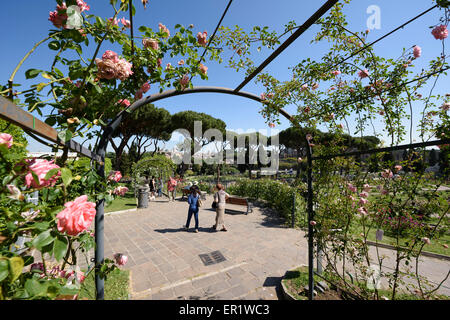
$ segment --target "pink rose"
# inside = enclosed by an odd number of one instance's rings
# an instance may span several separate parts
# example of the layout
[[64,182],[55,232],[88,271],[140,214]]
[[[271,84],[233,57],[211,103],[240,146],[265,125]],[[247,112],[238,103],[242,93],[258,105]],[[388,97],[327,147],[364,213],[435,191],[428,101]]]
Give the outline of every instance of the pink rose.
[[450,108],[450,102],[446,102],[448,103],[444,103],[440,108],[444,111],[448,111]]
[[366,213],[368,213],[366,208],[365,207],[361,207],[357,209],[358,213],[359,213],[363,216],[368,214]]
[[331,72],[334,76],[340,75],[341,73],[341,71],[337,70],[335,70]]
[[443,40],[448,37],[448,33],[447,26],[445,25],[439,25],[441,26],[436,26],[431,32],[435,39],[439,40]]
[[23,201],[24,199],[24,197],[20,190],[20,189],[13,185],[10,184],[6,185],[6,186],[10,194],[8,197],[12,199]]
[[368,200],[364,198],[360,198],[359,203],[359,205],[363,206],[361,205],[366,205],[368,202]]
[[370,192],[371,188],[369,184],[364,184],[363,187],[364,192]]
[[123,17],[120,21],[124,26],[126,28],[130,28],[131,26],[131,25],[130,21],[124,18]]
[[114,260],[115,258],[116,264],[119,264],[117,265],[122,266],[126,264],[128,260],[128,258],[127,256],[120,253],[118,253],[114,255]]
[[106,50],[102,57],[102,60],[111,60],[115,63],[117,63],[119,61],[118,54],[113,51],[110,50]]
[[6,145],[6,146],[8,149],[12,147],[13,143],[13,139],[12,135],[11,135],[7,133],[0,133],[0,145]]
[[310,221],[310,225],[313,226],[315,226],[317,224],[316,221]]
[[401,170],[402,170],[402,166],[401,165],[397,165],[394,167],[397,172]]
[[144,38],[142,41],[143,46],[148,49],[149,48],[154,50],[158,50],[159,49],[159,45],[157,40],[154,39]]
[[40,273],[44,272],[44,266],[42,262],[37,262],[39,263],[33,263],[30,267],[30,271],[36,270],[41,272]]
[[170,32],[168,28],[164,25],[161,23],[159,23],[159,28],[160,32],[167,33],[167,36],[165,37],[170,37]]
[[365,78],[369,76],[369,73],[367,69],[363,70],[362,70],[358,72],[359,77],[361,78]]
[[308,89],[308,84],[305,84],[301,86],[301,91],[304,91]]
[[128,99],[121,99],[123,100],[119,100],[118,103],[123,106],[126,107],[130,106],[131,103],[130,102]]
[[266,100],[266,93],[262,93],[260,96],[261,100]]
[[387,169],[385,169],[381,174],[383,178],[387,178],[385,179],[392,178],[393,176],[393,174],[391,170]]
[[95,216],[96,212],[96,204],[93,202],[88,202],[87,199],[88,199],[87,195],[82,195],[74,200],[66,203],[64,210],[57,214],[57,225],[58,231],[62,233],[65,232],[69,235],[75,236],[84,231],[88,229]]
[[130,190],[127,187],[123,186],[119,186],[115,188],[113,192],[116,195],[123,196]]
[[118,26],[119,20],[116,18],[115,17],[113,21],[113,18],[112,17],[107,20],[111,23],[112,23],[112,25]]
[[98,77],[100,78],[109,79],[107,80],[113,79],[117,77],[117,70],[116,65],[113,60],[108,59],[106,60],[98,59],[98,57],[95,61],[97,65],[98,71]]
[[185,74],[180,80],[180,84],[183,90],[189,83],[189,78],[188,74]]
[[199,66],[200,72],[201,73],[205,75],[207,74],[208,67],[207,67],[201,63],[200,64]]
[[127,78],[133,74],[132,68],[132,64],[127,61],[124,59],[119,59],[119,60],[116,65],[117,71],[117,78],[118,78],[122,81],[126,80]]
[[205,30],[203,33],[199,32],[198,31],[197,38],[199,45],[203,46],[204,48],[207,44],[207,33]]
[[421,55],[422,51],[421,47],[417,46],[414,46],[413,53],[413,54],[415,58],[419,58]]
[[144,83],[141,87],[142,92],[145,93],[149,91],[150,89],[150,85],[147,81],[146,83]]
[[169,70],[173,68],[172,67],[171,63],[167,63],[165,70]]
[[357,192],[357,188],[350,183],[348,183],[347,186],[350,192],[356,193]]
[[358,195],[363,198],[368,198],[368,196],[369,196],[367,192],[363,191],[365,192],[362,192]]
[[78,0],[76,1],[78,6],[80,10],[80,12],[87,11],[91,10],[90,9],[90,6],[88,5],[87,4],[85,1],[81,0]]
[[67,7],[65,3],[62,3],[62,5],[57,5],[56,10],[54,11],[49,13],[49,18],[48,20],[52,22],[54,26],[58,28],[62,28],[64,27],[68,17],[66,11],[67,13]]
[[110,173],[108,177],[108,180],[111,181],[119,182],[121,180],[122,176],[121,172],[119,171],[114,171]]
[[135,97],[136,100],[142,99],[143,95],[143,93],[142,89],[140,89],[136,92]]
[[425,244],[431,244],[431,240],[429,238],[425,237],[423,237],[422,240]]
[[157,61],[157,66],[160,67],[161,67],[162,63],[162,59],[160,58],[158,58]]
[[178,60],[178,65],[184,65],[185,63],[185,62],[182,58],[179,62]]
[[27,187],[40,188],[51,186],[55,184],[62,172],[59,171],[47,180],[44,179],[46,175],[50,170],[55,169],[59,169],[60,167],[52,162],[54,161],[48,161],[44,159],[33,159],[28,161],[29,163],[33,163],[29,166],[29,170],[35,173],[38,178],[39,182],[37,184],[32,175],[30,171],[25,177],[25,183]]

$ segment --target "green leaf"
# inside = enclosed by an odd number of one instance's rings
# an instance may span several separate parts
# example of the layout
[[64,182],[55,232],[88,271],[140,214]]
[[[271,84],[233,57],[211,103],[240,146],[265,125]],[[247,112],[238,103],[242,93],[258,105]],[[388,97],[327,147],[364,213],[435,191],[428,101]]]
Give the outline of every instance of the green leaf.
[[42,70],[34,69],[30,69],[25,72],[26,79],[30,79],[34,78],[39,75],[40,72],[42,72]]
[[40,250],[41,249],[45,246],[48,245],[54,241],[54,238],[50,233],[51,230],[46,230],[38,235],[32,242],[33,246]]
[[39,92],[43,90],[43,88],[48,84],[44,83],[40,83],[35,87],[38,89],[35,89]]
[[9,259],[9,266],[11,278],[11,282],[14,282],[21,274],[24,266],[24,262],[22,258],[20,257],[13,257]]
[[58,133],[58,137],[62,142],[66,142],[71,140],[73,135],[71,131],[70,130],[66,130]]
[[53,247],[53,253],[56,260],[59,261],[64,257],[67,252],[68,244],[68,239],[62,236],[60,236],[55,239]]
[[8,260],[0,260],[0,282],[4,280],[4,279],[8,277],[9,273],[9,264]]
[[32,296],[41,296],[45,294],[47,290],[47,286],[44,284],[40,283],[37,279],[33,278],[29,279],[25,282],[25,288],[28,293]]
[[51,41],[48,45],[48,47],[52,50],[59,50],[60,48],[61,47],[59,42],[55,40],[53,41]]
[[44,179],[47,180],[54,176],[55,175],[57,175],[60,170],[60,168],[56,168],[49,170],[45,176]]
[[33,227],[39,230],[40,231],[44,231],[48,229],[49,229],[50,223],[51,222],[37,222],[33,224]]
[[65,186],[67,187],[71,183],[73,179],[71,170],[67,168],[61,168],[61,177]]

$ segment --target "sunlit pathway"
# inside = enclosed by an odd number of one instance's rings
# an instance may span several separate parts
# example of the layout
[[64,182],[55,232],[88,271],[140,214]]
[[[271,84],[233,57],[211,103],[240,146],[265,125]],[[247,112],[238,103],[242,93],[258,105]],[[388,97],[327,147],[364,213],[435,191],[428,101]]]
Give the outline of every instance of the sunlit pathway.
[[[105,220],[105,256],[110,257],[113,253],[120,252],[128,255],[129,259],[126,268],[131,270],[131,299],[278,299],[277,288],[286,270],[307,262],[307,247],[303,232],[284,227],[276,215],[264,209],[256,208],[249,215],[239,212],[226,213],[225,221],[228,228],[228,232],[211,232],[210,228],[215,220],[215,212],[209,209],[213,198],[209,196],[204,207],[199,212],[200,226],[199,233],[193,233],[194,220],[191,221],[191,229],[188,233],[181,228],[186,223],[187,203],[183,201],[167,202],[166,199],[149,203],[149,208],[135,211],[106,215]],[[205,265],[199,255],[209,254],[219,250],[226,260],[212,265]],[[244,211],[244,207],[233,206],[233,209]]]

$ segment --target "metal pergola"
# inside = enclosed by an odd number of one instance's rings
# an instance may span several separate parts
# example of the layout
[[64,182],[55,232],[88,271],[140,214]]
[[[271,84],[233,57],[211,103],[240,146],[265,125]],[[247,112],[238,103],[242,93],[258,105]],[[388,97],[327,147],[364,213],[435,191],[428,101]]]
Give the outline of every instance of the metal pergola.
[[[0,117],[22,128],[33,138],[42,143],[50,145],[38,137],[47,139],[56,144],[67,148],[85,156],[97,162],[97,171],[100,176],[105,177],[105,156],[108,143],[114,132],[124,119],[130,114],[145,105],[174,96],[198,93],[218,93],[239,96],[262,103],[261,97],[255,94],[241,91],[241,89],[255,77],[270,63],[335,5],[340,0],[328,0],[267,58],[234,89],[219,87],[200,86],[181,91],[171,90],[148,96],[136,101],[120,113],[103,128],[103,132],[95,153],[72,140],[65,142],[58,139],[58,132],[52,127],[37,119],[29,113],[18,107],[6,98],[0,97]],[[95,266],[96,300],[104,300],[104,280],[100,278],[98,271],[99,266],[104,262],[104,200],[97,201],[95,221],[95,239],[96,243],[95,254]],[[312,300],[314,284],[313,277],[313,240],[314,230],[309,222],[314,219],[312,184],[312,161],[318,159],[313,157],[310,146],[307,150],[308,167],[307,173],[308,197],[307,201],[308,215],[308,250],[309,272],[309,299]],[[373,42],[363,47],[333,66],[329,68],[331,70],[358,53],[367,49],[388,36],[401,29],[425,14],[439,6],[435,5]],[[230,0],[218,23],[216,28],[207,45],[199,61],[202,61],[204,56],[232,2]],[[300,126],[289,113],[281,108],[277,111],[291,122],[293,126]],[[132,48],[134,48],[133,37],[132,0],[129,0],[130,20],[130,29]],[[407,83],[430,77],[437,73],[441,73],[449,69],[446,68],[420,78],[413,80]],[[310,142],[305,138],[307,147]],[[393,148],[386,148],[387,152]],[[349,104],[355,102],[349,100]]]

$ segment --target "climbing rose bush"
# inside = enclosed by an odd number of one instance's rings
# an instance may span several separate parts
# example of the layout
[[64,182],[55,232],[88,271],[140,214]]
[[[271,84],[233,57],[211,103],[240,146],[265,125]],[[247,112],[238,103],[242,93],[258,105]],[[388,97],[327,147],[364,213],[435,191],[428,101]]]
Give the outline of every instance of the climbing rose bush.
[[[37,188],[41,188],[46,187],[53,186],[59,178],[61,174],[59,171],[50,177],[46,179],[47,174],[54,169],[61,169],[58,165],[54,164],[54,160],[50,161],[43,159],[27,159],[28,167],[30,172],[25,176],[25,184],[29,189],[30,187]],[[37,176],[37,182],[33,175]]]

